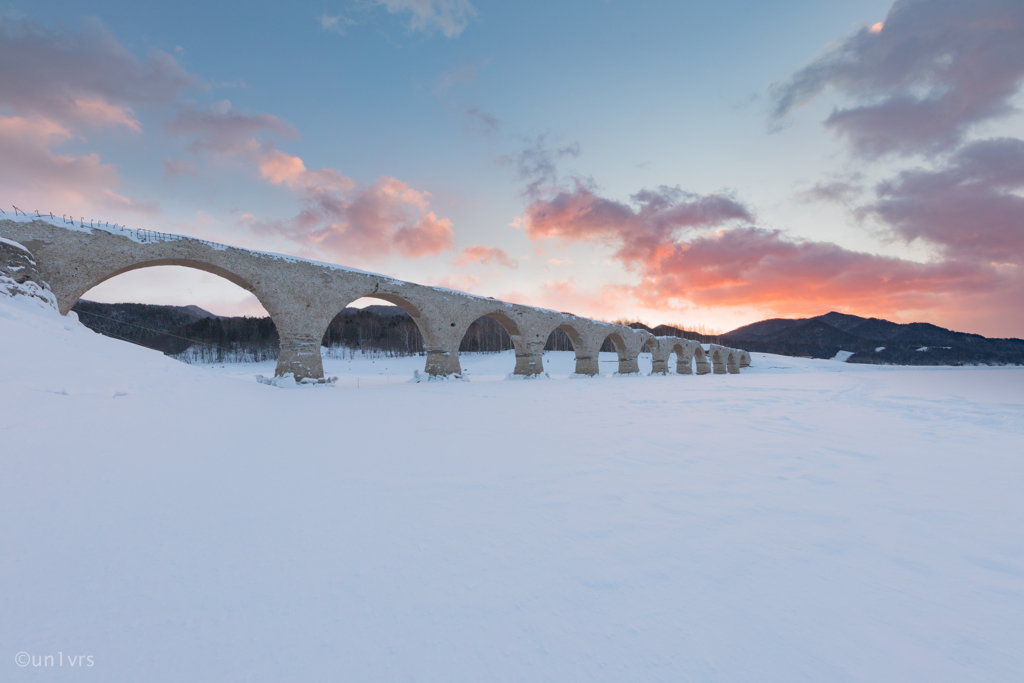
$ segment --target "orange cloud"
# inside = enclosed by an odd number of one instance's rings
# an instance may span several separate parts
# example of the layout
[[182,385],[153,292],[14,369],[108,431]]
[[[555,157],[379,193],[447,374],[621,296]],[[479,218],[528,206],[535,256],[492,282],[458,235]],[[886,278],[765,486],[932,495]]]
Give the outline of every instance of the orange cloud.
[[258,158],[258,168],[262,178],[274,184],[284,184],[290,187],[300,187],[305,185],[303,181],[307,172],[305,165],[299,157],[272,149]]
[[486,265],[492,263],[514,269],[518,267],[518,262],[514,259],[503,249],[496,247],[490,247],[479,245],[466,247],[456,259],[451,264],[460,267],[475,263],[475,264]]
[[[941,320],[959,319],[966,312],[983,305],[991,312],[1009,310],[1010,293],[1024,288],[1024,268],[1014,266],[996,267],[984,260],[966,258],[924,263],[848,250],[832,243],[788,239],[779,231],[747,226],[728,227],[729,222],[745,214],[738,205],[671,193],[641,193],[633,197],[640,209],[596,196],[588,190],[579,188],[532,204],[527,209],[528,232],[534,240],[596,241],[615,248],[613,258],[640,277],[636,284],[611,291],[620,298],[611,300],[607,289],[597,298],[579,295],[572,281],[550,281],[542,292],[552,301],[600,314],[602,308],[622,311],[626,301],[646,309],[682,311],[693,305],[757,309],[781,315],[821,314],[833,308],[861,314],[899,318],[911,312],[924,312]],[[1024,324],[1019,312],[1011,314],[1018,335]]]
[[451,228],[451,221],[447,219],[438,219],[434,212],[430,212],[425,215],[413,226],[404,225],[393,232],[393,243],[399,254],[405,258],[418,258],[436,255],[442,252],[453,248],[453,232]]
[[299,158],[281,153],[268,168],[268,176],[279,178],[279,183],[298,190],[306,207],[292,220],[252,222],[252,227],[260,232],[281,234],[301,244],[319,250],[346,264],[353,259],[378,260],[394,253],[406,258],[419,258],[435,255],[454,248],[454,234],[449,219],[438,218],[429,208],[429,193],[418,191],[395,178],[383,177],[368,187],[360,187],[332,169],[307,171]]

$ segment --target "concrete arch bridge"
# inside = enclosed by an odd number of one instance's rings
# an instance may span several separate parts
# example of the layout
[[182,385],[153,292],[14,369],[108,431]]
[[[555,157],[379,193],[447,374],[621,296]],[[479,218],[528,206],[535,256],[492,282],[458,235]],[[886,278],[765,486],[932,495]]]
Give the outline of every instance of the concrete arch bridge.
[[414,319],[425,342],[427,376],[435,378],[460,375],[459,346],[470,324],[484,315],[494,319],[508,331],[516,351],[515,375],[530,377],[544,373],[542,353],[548,337],[556,328],[564,331],[572,343],[576,359],[575,374],[583,376],[599,375],[598,355],[603,342],[610,338],[618,354],[619,374],[639,373],[637,358],[642,351],[652,352],[654,374],[668,374],[671,354],[676,353],[676,372],[681,374],[736,373],[750,363],[749,353],[713,344],[707,351],[698,343],[673,337],[657,337],[646,331],[549,310],[513,304],[442,288],[426,286],[340,266],[233,247],[182,236],[118,228],[77,225],[47,216],[20,216],[13,220],[0,220],[0,235],[25,245],[34,255],[39,274],[55,295],[61,314],[66,315],[81,296],[102,282],[129,271],[156,266],[185,266],[218,275],[251,292],[267,310],[280,336],[280,354],[276,370],[278,377],[291,372],[297,380],[323,378],[320,344],[332,319],[348,304],[363,297],[373,297],[398,305]]

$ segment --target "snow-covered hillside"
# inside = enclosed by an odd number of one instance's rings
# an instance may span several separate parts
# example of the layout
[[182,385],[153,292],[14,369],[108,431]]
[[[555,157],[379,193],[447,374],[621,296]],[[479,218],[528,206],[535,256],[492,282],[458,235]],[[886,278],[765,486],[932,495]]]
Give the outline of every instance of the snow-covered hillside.
[[569,379],[571,354],[546,354],[551,380],[505,381],[511,355],[466,356],[470,382],[408,383],[423,359],[326,359],[338,386],[283,390],[255,382],[273,366],[198,367],[95,334],[36,300],[0,297],[0,644],[0,681],[204,681],[918,681],[1024,681],[1024,368],[882,368],[757,354],[741,375]]

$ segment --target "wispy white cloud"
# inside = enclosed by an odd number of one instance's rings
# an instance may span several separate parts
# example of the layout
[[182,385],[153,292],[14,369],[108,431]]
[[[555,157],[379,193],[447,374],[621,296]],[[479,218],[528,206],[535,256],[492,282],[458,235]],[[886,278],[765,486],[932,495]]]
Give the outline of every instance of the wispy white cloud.
[[325,11],[318,19],[322,29],[326,31],[335,32],[344,35],[346,27],[353,25],[356,23],[353,19],[340,15],[330,16]]
[[476,10],[469,0],[375,0],[377,4],[384,6],[390,14],[409,14],[408,26],[410,30],[423,32],[429,34],[439,30],[448,38],[457,37],[468,25],[470,20],[476,16]]

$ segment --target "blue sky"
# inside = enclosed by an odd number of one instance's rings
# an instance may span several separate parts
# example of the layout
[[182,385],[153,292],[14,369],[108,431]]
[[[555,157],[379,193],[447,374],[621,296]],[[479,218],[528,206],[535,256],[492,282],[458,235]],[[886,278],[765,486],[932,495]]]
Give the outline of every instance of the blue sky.
[[[0,114],[17,150],[0,160],[1,204],[76,214],[352,265],[422,282],[600,317],[732,327],[766,317],[822,314],[830,310],[931,322],[989,334],[1024,335],[1022,313],[1004,302],[1022,291],[1020,196],[1024,180],[955,175],[980,155],[988,162],[1018,153],[1012,141],[975,149],[970,144],[1023,136],[1019,89],[1024,63],[1012,45],[1024,36],[1019,2],[922,0],[898,2],[622,2],[494,3],[477,0],[364,0],[332,3],[9,3],[3,7],[3,86],[24,96],[0,96]],[[151,270],[120,276],[91,292],[90,299],[202,304],[219,312],[254,312],[259,305],[235,287],[206,274]],[[959,206],[981,205],[992,192],[1004,208],[981,237],[972,217],[939,227],[927,216],[960,214],[942,205],[948,189],[921,196],[903,175],[919,170],[931,188],[950,178],[965,193]],[[952,92],[959,108],[937,124],[930,105]],[[34,153],[41,167],[80,168],[80,173],[32,175]],[[965,75],[980,58],[997,79]],[[995,58],[978,54],[984,44],[1009,46]],[[836,110],[855,110],[852,118],[830,119]],[[40,55],[27,64],[27,40]],[[886,140],[881,152],[864,140]],[[838,53],[855,67],[836,66]]]

